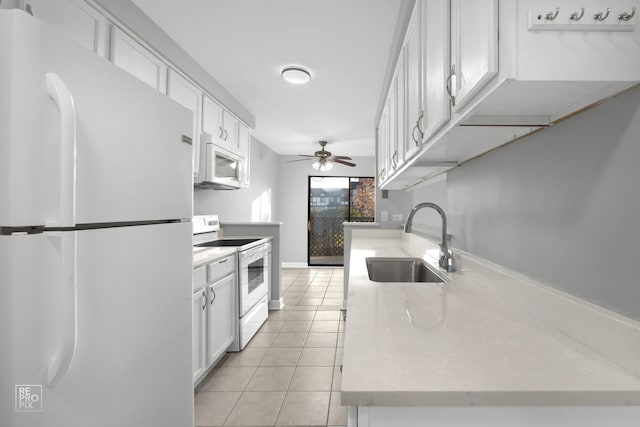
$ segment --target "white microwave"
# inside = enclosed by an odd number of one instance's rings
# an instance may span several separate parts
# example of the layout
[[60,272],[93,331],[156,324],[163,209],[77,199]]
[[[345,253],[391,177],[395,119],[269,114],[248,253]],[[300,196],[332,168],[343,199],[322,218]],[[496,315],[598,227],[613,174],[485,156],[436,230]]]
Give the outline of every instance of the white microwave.
[[197,175],[194,176],[194,186],[200,188],[224,189],[228,190],[241,188],[243,184],[243,180],[245,163],[245,159],[225,149],[218,146],[211,142],[211,135],[205,133],[201,134],[199,164],[197,171]]

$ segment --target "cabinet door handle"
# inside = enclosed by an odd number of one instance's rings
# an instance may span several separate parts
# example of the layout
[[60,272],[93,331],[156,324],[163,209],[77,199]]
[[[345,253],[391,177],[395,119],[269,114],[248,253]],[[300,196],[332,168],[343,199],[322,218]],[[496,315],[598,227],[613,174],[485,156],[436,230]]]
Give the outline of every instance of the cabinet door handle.
[[204,305],[202,306],[202,310],[206,310],[205,309],[207,305],[207,301],[206,292],[207,291],[203,290],[201,299],[201,301],[203,297],[204,299]]
[[220,125],[219,130],[220,130],[219,137],[221,139],[223,139],[224,131],[224,130]]
[[416,121],[416,127],[419,132],[420,136],[420,140],[421,142],[424,137],[424,132],[421,127],[421,122],[424,116],[424,110],[422,110],[420,115]]
[[394,170],[397,168],[397,157],[398,153],[397,150],[396,150],[391,158],[391,163]]
[[411,134],[413,140],[417,148],[419,145],[419,141],[415,136],[415,132],[417,129],[417,123],[413,128]]
[[227,141],[228,137],[228,133],[226,129],[224,131],[224,141]]
[[455,107],[455,97],[452,93],[452,90],[451,85],[452,79],[455,75],[455,65],[454,63],[451,67],[450,72],[446,80],[446,84],[445,85],[447,93],[451,101],[452,107]]
[[219,264],[222,264],[228,262],[229,258],[226,258],[220,261],[219,260]]
[[216,298],[216,294],[214,289],[211,289],[213,296],[209,304],[212,305],[214,302]]

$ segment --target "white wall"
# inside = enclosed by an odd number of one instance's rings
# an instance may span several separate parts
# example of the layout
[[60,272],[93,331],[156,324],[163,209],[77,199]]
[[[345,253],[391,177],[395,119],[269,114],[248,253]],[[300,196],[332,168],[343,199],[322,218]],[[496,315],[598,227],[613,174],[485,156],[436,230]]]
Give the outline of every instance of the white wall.
[[640,258],[640,199],[638,187],[640,183],[640,87],[564,122],[477,159],[450,172],[447,177],[450,226],[454,246],[548,283],[565,291],[635,318],[640,318],[640,278],[637,265]]
[[255,138],[252,138],[250,156],[250,188],[235,190],[194,189],[194,214],[218,214],[221,221],[241,221],[264,222],[278,221],[277,200],[279,192],[278,181],[279,156]]
[[308,197],[308,176],[353,176],[374,177],[374,157],[353,157],[353,161],[358,166],[352,167],[337,165],[328,173],[321,173],[311,168],[312,161],[306,161],[287,163],[287,161],[300,158],[296,156],[279,156],[278,163],[279,174],[278,179],[278,187],[280,192],[278,198],[278,204],[279,220],[283,222],[281,237],[283,244],[281,250],[282,261],[286,263],[307,263],[307,229]]

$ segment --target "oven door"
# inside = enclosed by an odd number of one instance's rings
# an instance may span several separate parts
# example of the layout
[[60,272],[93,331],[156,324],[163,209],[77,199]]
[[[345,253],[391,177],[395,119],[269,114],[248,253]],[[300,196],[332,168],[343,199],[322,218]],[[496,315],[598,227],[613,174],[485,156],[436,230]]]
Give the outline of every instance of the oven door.
[[239,275],[240,317],[244,316],[249,310],[265,296],[268,292],[270,269],[270,242],[239,253],[239,262],[240,268]]

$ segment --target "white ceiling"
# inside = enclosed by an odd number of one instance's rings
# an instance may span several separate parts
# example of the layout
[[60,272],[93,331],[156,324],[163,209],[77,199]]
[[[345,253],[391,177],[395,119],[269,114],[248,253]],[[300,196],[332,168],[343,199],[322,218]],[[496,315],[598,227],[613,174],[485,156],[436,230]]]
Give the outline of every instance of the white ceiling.
[[[329,140],[327,148],[336,155],[373,156],[375,117],[382,91],[396,25],[403,0],[184,0],[178,1],[132,0],[138,6],[257,118],[254,136],[279,154],[309,154],[318,149],[317,140]],[[312,72],[312,81],[305,85],[291,85],[280,77],[282,67],[292,64],[304,65]]]

